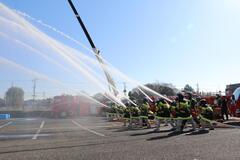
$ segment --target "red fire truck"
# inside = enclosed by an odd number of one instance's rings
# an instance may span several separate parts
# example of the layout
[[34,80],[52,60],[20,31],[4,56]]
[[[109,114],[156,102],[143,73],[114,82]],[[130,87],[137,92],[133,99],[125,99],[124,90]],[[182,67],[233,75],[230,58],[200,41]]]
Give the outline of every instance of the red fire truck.
[[100,110],[98,106],[94,106],[89,100],[84,97],[80,96],[64,95],[60,95],[62,96],[55,96],[51,110],[53,118],[54,117],[59,118],[63,118],[79,116],[85,116],[95,114],[97,114],[99,111]]

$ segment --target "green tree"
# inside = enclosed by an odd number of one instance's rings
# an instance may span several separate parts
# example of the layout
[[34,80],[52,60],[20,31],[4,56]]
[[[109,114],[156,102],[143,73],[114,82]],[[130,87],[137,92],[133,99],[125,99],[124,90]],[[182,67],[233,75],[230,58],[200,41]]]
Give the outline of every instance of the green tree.
[[5,94],[6,102],[6,106],[17,107],[22,107],[24,103],[24,93],[23,89],[22,89],[18,87],[13,87],[9,88]]
[[188,84],[186,84],[184,88],[184,91],[189,92],[194,92],[194,89]]

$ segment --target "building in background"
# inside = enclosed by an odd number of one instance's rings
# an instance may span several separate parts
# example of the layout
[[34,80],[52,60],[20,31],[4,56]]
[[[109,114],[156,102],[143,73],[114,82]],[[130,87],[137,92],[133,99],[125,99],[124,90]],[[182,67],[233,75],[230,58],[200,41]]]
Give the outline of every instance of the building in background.
[[1,98],[0,99],[0,107],[5,107],[6,103],[5,105],[5,100]]

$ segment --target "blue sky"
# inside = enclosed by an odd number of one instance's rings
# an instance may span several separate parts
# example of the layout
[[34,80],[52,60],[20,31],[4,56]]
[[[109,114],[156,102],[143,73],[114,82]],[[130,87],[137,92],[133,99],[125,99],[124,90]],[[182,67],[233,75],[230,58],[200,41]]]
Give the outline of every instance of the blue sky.
[[[240,5],[240,1],[236,0],[203,0],[199,1],[185,0],[180,1],[178,0],[123,0],[119,1],[105,0],[72,0],[86,25],[96,45],[101,51],[103,56],[117,68],[131,77],[143,83],[159,81],[160,82],[169,82],[180,88],[189,82],[195,89],[197,82],[201,90],[215,91],[219,89],[224,90],[226,84],[239,82],[238,69],[237,65],[240,57],[239,51],[240,51],[239,39],[240,35],[240,12],[238,9]],[[28,0],[0,0],[3,4],[26,13],[48,24],[53,26],[89,46],[89,45],[66,0],[41,0],[36,1]],[[52,32],[40,27],[47,34],[70,46],[84,51],[84,50],[65,39],[52,33]],[[18,79],[16,76],[6,75],[2,80]],[[25,63],[34,66],[33,62],[26,60]],[[10,85],[10,80],[1,84]],[[1,54],[6,57],[7,53],[3,51]],[[31,82],[28,89],[31,93]],[[77,81],[73,78],[68,81]],[[21,58],[21,56],[17,56],[17,59]],[[86,53],[91,57],[90,53]]]

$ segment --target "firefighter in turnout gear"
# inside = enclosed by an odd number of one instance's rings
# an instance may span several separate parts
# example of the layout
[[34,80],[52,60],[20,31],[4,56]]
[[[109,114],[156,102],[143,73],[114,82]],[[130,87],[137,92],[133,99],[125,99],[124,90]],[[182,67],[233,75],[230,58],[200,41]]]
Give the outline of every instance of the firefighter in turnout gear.
[[128,121],[129,123],[129,127],[133,126],[132,125],[130,120],[131,112],[131,107],[129,103],[127,103],[125,104],[126,108],[124,108],[123,115],[123,119],[124,125],[125,127]]
[[185,125],[188,120],[191,120],[190,107],[189,103],[186,99],[185,100],[183,95],[182,93],[178,93],[177,96],[178,96],[177,103],[177,108],[178,112],[177,117],[178,118],[177,121],[177,131],[178,131],[182,132]]
[[123,106],[119,106],[121,105],[117,106],[117,109],[118,113],[122,115],[124,112],[125,107]]
[[134,117],[139,117],[140,115],[140,109],[136,106],[132,105],[131,108],[131,116]]
[[159,131],[160,127],[161,120],[162,122],[164,119],[167,124],[169,122],[172,126],[173,127],[174,127],[170,114],[170,105],[163,99],[159,99],[159,101],[157,103],[156,110],[156,114],[155,118],[157,122],[157,126],[155,130],[155,131]]
[[163,99],[161,99],[157,102],[156,115],[159,117],[170,117],[170,112],[169,108],[170,108],[169,104]]
[[176,100],[175,100],[171,103],[170,108],[171,117],[173,118],[177,118],[178,114],[177,103],[176,104],[177,99],[176,97]]
[[209,129],[211,130],[215,129],[214,128],[212,124],[211,121],[213,118],[213,110],[211,106],[207,104],[206,100],[205,99],[201,99],[203,100],[200,100],[200,118],[201,126],[201,130],[205,130],[205,126],[208,125],[209,125]]
[[197,102],[193,97],[192,93],[188,92],[186,94],[186,99],[188,100],[190,108],[191,116],[192,116],[192,120],[191,124],[192,123],[194,128],[193,129],[195,130],[196,123],[199,127],[200,125],[200,121],[198,115],[197,106]]
[[132,104],[130,106],[130,119],[129,119],[131,126],[130,126],[131,128],[133,124],[139,123],[140,109],[139,110],[138,106],[136,106]]
[[118,109],[116,105],[115,104],[111,104],[111,106],[107,109],[106,116],[108,120],[108,121],[112,121],[117,118],[118,113]]
[[148,103],[147,99],[144,99],[142,105],[141,104],[139,108],[140,110],[140,117],[139,122],[140,126],[147,125],[149,128],[150,126],[148,119],[149,109],[150,108]]
[[148,101],[147,103],[147,99],[144,99],[142,105],[140,107],[140,115],[143,116],[148,116],[149,106]]
[[170,115],[172,119],[171,118],[172,123],[170,124],[174,127],[171,129],[176,130],[177,125],[177,121],[174,119],[178,117],[179,113],[177,106],[176,99],[177,101],[177,97],[175,100],[171,102],[170,109]]

